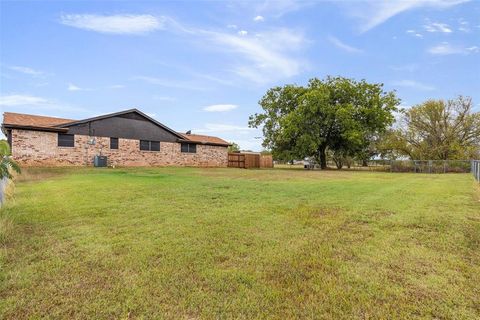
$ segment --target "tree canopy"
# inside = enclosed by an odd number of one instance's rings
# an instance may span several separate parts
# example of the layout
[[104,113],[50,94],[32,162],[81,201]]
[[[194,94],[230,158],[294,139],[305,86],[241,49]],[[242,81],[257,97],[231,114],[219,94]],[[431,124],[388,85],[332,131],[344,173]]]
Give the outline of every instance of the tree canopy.
[[461,97],[450,100],[430,100],[406,110],[399,122],[399,126],[388,135],[383,143],[385,148],[391,150],[401,156],[406,156],[412,159],[425,160],[469,159],[480,157],[480,112],[473,112],[473,104],[471,98]]
[[322,80],[315,78],[311,79],[307,86],[287,85],[270,89],[259,102],[264,112],[250,116],[249,126],[253,127],[263,126],[264,139],[263,146],[272,151],[274,157],[290,160],[295,158],[314,157],[322,168],[326,168],[326,151],[329,150],[338,156],[348,156],[371,157],[370,145],[372,140],[384,133],[394,120],[393,112],[397,110],[400,101],[393,92],[384,92],[382,84],[374,84],[341,77],[328,77]]
[[228,152],[238,152],[240,151],[240,147],[237,143],[233,142],[231,142],[230,146],[228,148]]

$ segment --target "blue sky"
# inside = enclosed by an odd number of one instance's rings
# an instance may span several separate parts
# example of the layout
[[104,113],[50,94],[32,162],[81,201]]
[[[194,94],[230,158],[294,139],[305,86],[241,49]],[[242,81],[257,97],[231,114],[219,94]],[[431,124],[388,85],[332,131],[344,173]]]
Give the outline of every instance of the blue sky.
[[280,0],[276,1],[126,1],[116,2],[0,1],[0,111],[30,113],[78,119],[136,107],[176,130],[214,135],[239,143],[243,149],[261,150],[261,132],[247,127],[248,116],[259,111],[258,101],[269,87],[290,83],[305,84],[310,78],[338,75],[384,83],[387,90],[396,89],[404,106],[410,106],[429,98],[452,98],[460,94],[472,97],[478,111],[480,107],[480,1],[452,0],[359,1],[305,1]]

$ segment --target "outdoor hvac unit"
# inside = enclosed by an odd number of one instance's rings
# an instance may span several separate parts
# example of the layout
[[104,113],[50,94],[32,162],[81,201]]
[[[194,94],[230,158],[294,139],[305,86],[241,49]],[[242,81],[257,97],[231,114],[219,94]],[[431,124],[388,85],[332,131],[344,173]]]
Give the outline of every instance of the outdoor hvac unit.
[[107,167],[107,156],[96,155],[94,158],[94,167]]

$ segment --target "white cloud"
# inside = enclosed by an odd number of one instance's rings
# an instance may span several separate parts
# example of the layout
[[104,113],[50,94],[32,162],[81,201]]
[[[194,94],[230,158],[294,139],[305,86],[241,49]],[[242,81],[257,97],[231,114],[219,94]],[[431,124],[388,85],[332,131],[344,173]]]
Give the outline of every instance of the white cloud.
[[204,107],[203,110],[209,112],[223,112],[230,111],[237,108],[239,106],[232,104],[215,104],[217,105],[212,105]]
[[412,88],[417,89],[423,91],[430,91],[435,90],[435,87],[430,85],[424,84],[420,82],[418,82],[414,80],[399,80],[401,81],[396,81],[392,82],[392,85],[400,87]]
[[[301,31],[282,28],[272,29],[252,35],[242,31],[238,35],[227,32],[215,31],[183,26],[170,18],[164,17],[165,21],[170,22],[166,26],[166,30],[183,33],[185,35],[196,38],[195,40],[208,50],[223,52],[233,65],[226,70],[257,84],[263,84],[297,75],[308,64],[299,58],[293,53],[300,51],[307,42]],[[206,88],[191,82],[172,82],[172,80],[140,75],[133,78],[135,80],[141,80],[154,84],[169,87],[205,90]],[[217,82],[231,85],[231,81],[217,78]],[[214,80],[211,76],[209,80]]]
[[48,103],[48,100],[44,98],[28,95],[24,95],[14,94],[12,95],[8,95],[0,96],[0,105],[3,106],[11,106],[32,105],[39,105]]
[[152,99],[162,101],[169,101],[171,102],[176,101],[176,98],[167,96],[161,96],[156,95],[152,96]]
[[238,26],[234,24],[230,24],[226,26],[228,27],[226,28],[233,29],[238,29]]
[[296,32],[286,29],[277,29],[269,32],[259,33],[254,36],[237,36],[226,33],[214,32],[204,32],[210,42],[216,45],[217,50],[221,50],[237,55],[244,60],[244,64],[236,58],[236,64],[232,70],[236,74],[253,82],[263,84],[279,79],[291,77],[298,74],[305,64],[291,54],[291,52],[300,50],[306,42],[301,32]]
[[165,20],[162,17],[158,18],[151,15],[144,14],[140,15],[127,14],[119,15],[107,15],[85,14],[66,14],[61,16],[60,22],[65,25],[91,31],[114,34],[144,34],[159,29],[163,29]]
[[458,21],[459,25],[458,30],[459,31],[467,33],[471,32],[470,26],[469,22],[465,20],[462,18],[461,17]]
[[367,1],[360,1],[356,3],[350,2],[345,3],[339,2],[344,5],[350,14],[361,21],[360,32],[365,32],[374,28],[382,24],[391,18],[403,12],[414,9],[423,8],[445,9],[471,0],[406,0],[388,1],[371,0]]
[[75,85],[76,84],[69,83],[67,89],[69,91],[90,91],[93,89],[86,88],[82,88]]
[[132,77],[132,80],[138,80],[146,82],[151,84],[160,86],[165,87],[181,89],[196,90],[207,90],[207,88],[203,86],[198,85],[194,82],[174,80],[148,76],[143,76],[139,75],[141,76],[136,76]]
[[473,53],[478,53],[480,48],[476,46],[466,47],[456,45],[452,45],[447,42],[444,42],[440,44],[432,47],[428,49],[428,53],[435,55],[444,55],[463,54],[465,55]]
[[248,32],[244,30],[240,30],[239,32],[238,30],[238,35],[242,36],[246,36],[248,33]]
[[[315,1],[307,0],[297,1],[299,0],[265,0],[259,3],[255,8],[255,11],[259,13],[266,13],[270,16],[278,18],[286,14],[300,9],[310,5],[315,4]],[[246,1],[245,4],[250,6],[254,2]]]
[[334,45],[338,48],[339,48],[350,53],[362,53],[363,51],[363,50],[356,48],[347,44],[346,44],[337,38],[332,36],[328,36],[328,41]]
[[423,35],[420,33],[419,33],[412,29],[408,30],[405,32],[419,38],[423,38]]
[[259,15],[258,15],[252,19],[256,22],[263,22],[265,20],[263,16]]
[[41,97],[24,94],[12,94],[0,96],[0,106],[16,108],[14,107],[22,107],[22,111],[26,108],[52,110],[60,111],[65,112],[85,112],[87,109],[80,108],[57,102],[53,100]]
[[427,32],[432,32],[451,33],[452,31],[452,30],[447,24],[443,23],[433,22],[431,22],[423,26]]
[[11,70],[18,72],[36,77],[40,77],[45,75],[45,73],[41,71],[35,70],[31,68],[22,66],[9,66],[8,68]]

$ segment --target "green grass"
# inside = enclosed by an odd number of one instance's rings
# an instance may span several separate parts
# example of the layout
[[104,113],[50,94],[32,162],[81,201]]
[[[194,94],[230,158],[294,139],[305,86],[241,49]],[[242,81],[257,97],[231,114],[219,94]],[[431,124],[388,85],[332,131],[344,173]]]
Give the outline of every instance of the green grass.
[[480,319],[480,189],[469,174],[428,175],[363,172],[170,168],[134,169],[30,169],[17,182],[15,196],[0,212],[2,221],[2,252],[0,256],[0,318],[10,319],[33,318],[90,318],[103,319],[122,318],[169,319],[256,318],[393,319]]

